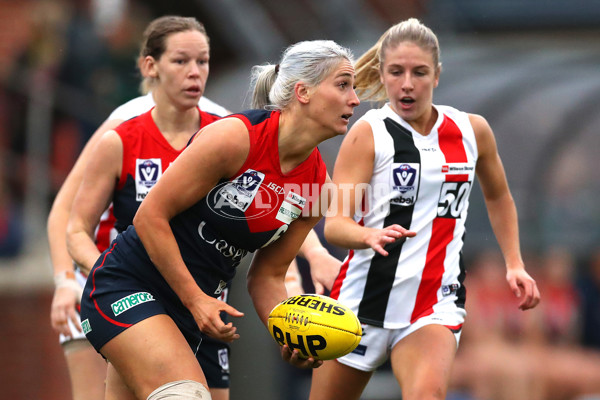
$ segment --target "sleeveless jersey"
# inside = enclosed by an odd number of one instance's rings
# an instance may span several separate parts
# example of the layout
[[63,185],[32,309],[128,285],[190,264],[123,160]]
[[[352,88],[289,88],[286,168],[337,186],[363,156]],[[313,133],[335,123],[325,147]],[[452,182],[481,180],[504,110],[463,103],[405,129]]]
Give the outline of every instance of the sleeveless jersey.
[[[141,202],[156,183],[166,169],[184,149],[174,149],[159,130],[152,117],[151,110],[141,115],[124,122],[115,129],[123,142],[123,159],[121,175],[115,187],[113,198],[113,212],[116,219],[114,226],[117,232],[122,232],[130,225]],[[207,113],[198,109],[200,116],[200,129],[222,117]]]
[[[95,232],[95,240],[97,248],[100,252],[104,251],[116,236],[116,234],[126,228],[128,224],[126,224],[127,218],[122,219],[118,227],[115,227],[117,220],[114,214],[112,203],[102,215]],[[151,92],[145,95],[137,97],[125,103],[118,107],[109,115],[108,120],[120,120],[127,121],[133,118],[149,111],[156,105]],[[204,121],[209,120],[213,121],[229,114],[228,110],[205,97],[201,97],[198,104],[201,111],[201,123],[205,126]],[[164,137],[160,133],[161,137],[165,143]],[[119,184],[125,184],[120,180]],[[166,144],[170,149],[170,144]]]
[[226,117],[237,118],[244,122],[249,132],[250,146],[249,153],[243,165],[231,179],[222,181],[200,201],[171,220],[171,227],[180,249],[184,261],[199,285],[208,295],[217,296],[235,275],[235,270],[245,255],[276,240],[287,230],[290,223],[301,216],[303,210],[309,210],[317,200],[327,172],[319,151],[315,149],[307,159],[285,175],[280,168],[278,145],[279,111],[252,110]]
[[372,179],[363,202],[363,211],[355,213],[355,221],[364,226],[378,228],[398,224],[417,233],[416,237],[399,240],[385,247],[389,254],[385,257],[371,249],[351,250],[344,262],[331,294],[356,312],[361,322],[385,328],[396,329],[405,327],[424,316],[458,307],[464,308],[465,294],[463,283],[465,275],[461,257],[469,197],[475,175],[475,166],[478,155],[475,136],[467,114],[446,106],[435,106],[439,116],[429,135],[425,136],[418,133],[386,104],[380,109],[368,111],[361,119],[369,123],[373,132],[375,153]]

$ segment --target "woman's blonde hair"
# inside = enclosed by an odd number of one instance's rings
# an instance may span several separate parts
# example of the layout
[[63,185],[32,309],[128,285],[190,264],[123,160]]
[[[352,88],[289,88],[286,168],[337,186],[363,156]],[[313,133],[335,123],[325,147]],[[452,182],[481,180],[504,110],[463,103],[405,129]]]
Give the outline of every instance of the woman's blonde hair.
[[342,60],[347,60],[353,64],[353,56],[351,51],[330,40],[314,40],[300,42],[290,46],[285,51],[279,64],[275,65],[270,64],[253,67],[251,84],[252,92],[252,108],[259,109],[265,108],[282,110],[293,100],[295,84],[301,81],[312,87],[316,86],[323,81]]
[[403,42],[410,42],[431,53],[435,67],[439,72],[441,69],[440,52],[438,40],[436,36],[431,29],[427,27],[415,18],[410,18],[395,25],[388,29],[371,48],[364,53],[358,60],[355,65],[356,75],[355,85],[357,94],[361,100],[383,101],[387,100],[387,95],[384,87],[380,80],[380,76],[385,59],[385,55],[387,50],[396,46]]

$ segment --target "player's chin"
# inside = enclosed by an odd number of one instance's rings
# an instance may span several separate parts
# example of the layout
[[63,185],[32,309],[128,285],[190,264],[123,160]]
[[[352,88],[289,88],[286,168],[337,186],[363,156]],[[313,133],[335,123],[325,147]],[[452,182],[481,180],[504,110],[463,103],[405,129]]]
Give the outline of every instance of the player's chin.
[[344,134],[347,132],[350,122],[350,115],[343,115],[339,120],[339,124],[341,133],[339,134]]
[[202,96],[202,92],[200,91],[195,91],[193,92],[184,92],[184,93],[181,99],[182,105],[183,105],[187,108],[197,107],[199,101]]

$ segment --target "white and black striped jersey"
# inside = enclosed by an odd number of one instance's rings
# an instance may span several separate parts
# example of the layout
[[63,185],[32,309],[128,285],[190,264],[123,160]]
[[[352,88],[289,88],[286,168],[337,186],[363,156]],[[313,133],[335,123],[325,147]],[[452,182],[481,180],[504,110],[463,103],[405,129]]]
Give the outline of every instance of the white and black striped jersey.
[[397,224],[417,232],[416,237],[399,240],[386,246],[389,255],[385,257],[370,249],[350,250],[330,295],[353,309],[363,323],[393,329],[404,328],[421,317],[437,312],[454,311],[457,307],[464,308],[465,292],[463,284],[464,272],[461,257],[470,192],[475,175],[475,167],[478,155],[475,136],[467,114],[447,106],[435,106],[439,116],[430,133],[423,137],[391,109],[388,104],[381,108],[367,112],[361,119],[369,123],[373,132],[375,152],[373,174],[362,204],[363,211],[355,214],[354,218],[361,225],[376,228]]

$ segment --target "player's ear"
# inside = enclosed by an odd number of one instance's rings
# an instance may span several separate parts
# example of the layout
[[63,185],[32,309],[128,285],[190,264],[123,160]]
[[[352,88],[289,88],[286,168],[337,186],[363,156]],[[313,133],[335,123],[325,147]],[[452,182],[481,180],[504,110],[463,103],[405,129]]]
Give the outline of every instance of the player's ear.
[[437,88],[439,83],[439,79],[441,74],[442,69],[442,65],[440,62],[436,68],[435,67],[434,78],[434,88]]
[[294,87],[294,89],[296,97],[301,104],[308,104],[310,99],[311,92],[310,89],[305,83],[301,82],[297,82]]
[[158,78],[158,72],[156,66],[157,63],[153,56],[147,56],[145,57],[140,57],[138,63],[141,74],[143,77],[154,78]]

